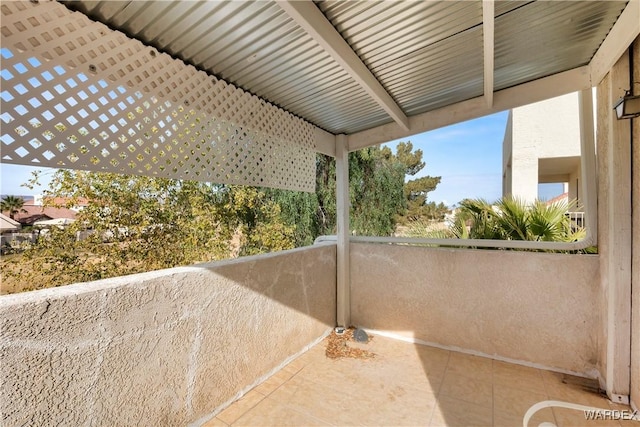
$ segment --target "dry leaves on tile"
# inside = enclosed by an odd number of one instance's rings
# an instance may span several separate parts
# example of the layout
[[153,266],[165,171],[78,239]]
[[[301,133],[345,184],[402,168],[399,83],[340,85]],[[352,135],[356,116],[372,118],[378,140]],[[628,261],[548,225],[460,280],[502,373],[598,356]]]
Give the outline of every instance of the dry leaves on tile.
[[[363,349],[351,347],[348,342],[355,342],[353,335],[355,328],[350,327],[341,335],[336,334],[335,330],[326,338],[327,342],[326,353],[326,357],[333,359],[344,358],[367,359],[375,357],[375,353]],[[369,336],[369,341],[372,339]]]

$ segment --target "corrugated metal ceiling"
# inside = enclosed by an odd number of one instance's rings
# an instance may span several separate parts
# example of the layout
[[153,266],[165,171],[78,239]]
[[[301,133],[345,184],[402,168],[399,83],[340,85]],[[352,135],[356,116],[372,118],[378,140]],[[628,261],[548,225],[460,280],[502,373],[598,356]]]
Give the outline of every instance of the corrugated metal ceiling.
[[76,8],[93,18],[172,55],[261,97],[333,133],[345,133],[392,121],[387,115],[341,67],[274,2],[235,2],[151,1],[117,2],[109,1],[87,2],[66,2],[69,7]]
[[[384,111],[336,61],[332,58],[273,1],[240,2],[198,1],[134,1],[124,2],[79,0],[64,4],[112,27],[243,88],[333,133],[351,133],[393,121]],[[316,1],[317,6],[408,116],[483,95],[482,1],[329,1]],[[496,1],[495,6],[495,86],[498,90],[587,64],[626,5],[624,1],[600,2]]]
[[588,64],[627,2],[577,1],[540,2],[536,1],[498,17],[495,22],[495,70],[494,81],[495,89],[498,90]]
[[455,2],[346,2],[332,0],[319,2],[318,6],[405,112],[411,115],[452,103],[482,95],[483,85],[482,5],[481,1]]

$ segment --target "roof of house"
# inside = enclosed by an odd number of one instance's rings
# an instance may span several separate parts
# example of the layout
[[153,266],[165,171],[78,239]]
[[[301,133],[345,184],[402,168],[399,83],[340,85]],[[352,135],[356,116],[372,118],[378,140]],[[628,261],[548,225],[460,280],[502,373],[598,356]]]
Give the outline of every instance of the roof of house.
[[63,218],[75,219],[77,214],[76,212],[70,209],[28,205],[24,205],[22,211],[14,215],[14,219],[23,225],[33,225],[34,222],[41,220]]
[[20,223],[3,214],[0,214],[0,232],[17,230],[21,228],[21,227]]
[[[50,206],[66,206],[73,201],[75,207],[83,207],[89,205],[89,199],[85,198],[80,198],[74,199],[67,197],[43,197],[41,201]],[[24,206],[40,206],[36,204],[36,199],[32,198],[25,202]]]
[[551,204],[564,201],[568,201],[568,193],[566,192],[546,201],[547,206],[548,205],[552,205]]

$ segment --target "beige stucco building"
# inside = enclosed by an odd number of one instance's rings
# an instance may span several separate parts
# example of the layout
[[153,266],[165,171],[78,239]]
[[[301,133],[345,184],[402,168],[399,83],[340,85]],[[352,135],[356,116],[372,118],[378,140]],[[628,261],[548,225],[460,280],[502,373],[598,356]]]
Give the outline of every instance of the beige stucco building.
[[580,159],[580,140],[579,93],[572,93],[512,109],[509,114],[503,144],[503,196],[513,195],[530,203],[538,197],[538,185],[545,183],[563,183],[570,200],[577,200],[576,209],[580,209],[581,168]]

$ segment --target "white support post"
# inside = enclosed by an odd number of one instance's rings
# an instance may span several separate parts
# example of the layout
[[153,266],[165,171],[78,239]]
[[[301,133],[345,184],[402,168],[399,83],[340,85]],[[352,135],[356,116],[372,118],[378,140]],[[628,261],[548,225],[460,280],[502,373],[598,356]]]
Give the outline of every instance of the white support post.
[[[606,319],[607,348],[606,373],[606,392],[610,399],[617,403],[628,404],[630,391],[631,285],[631,252],[632,248],[631,233],[631,120],[617,120],[613,108],[608,107],[609,127],[606,168],[602,172],[608,175],[609,204],[603,208],[608,212],[607,230],[601,230],[602,235],[608,240],[607,252],[600,255],[605,257],[604,261],[607,265],[606,272],[602,278],[607,300]],[[622,56],[610,71],[610,82],[608,96],[608,106],[612,106],[630,85],[628,50]]]
[[597,202],[596,198],[597,190],[596,174],[597,168],[596,164],[594,119],[593,110],[593,98],[592,89],[585,89],[579,92],[579,113],[580,127],[581,149],[581,174],[582,186],[581,191],[582,209],[586,214],[586,226],[591,238],[590,245],[597,245]]
[[347,146],[347,139],[345,135],[337,135],[336,140],[336,194],[337,224],[337,307],[336,319],[338,326],[346,327],[350,326],[350,274],[349,251],[349,219],[350,205],[349,182],[349,152]]

